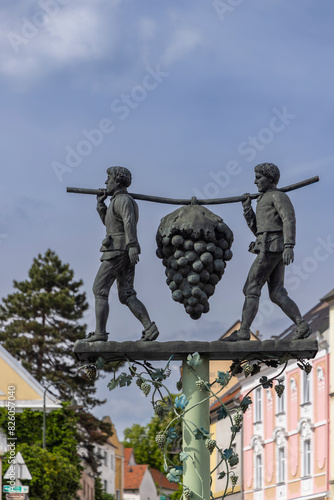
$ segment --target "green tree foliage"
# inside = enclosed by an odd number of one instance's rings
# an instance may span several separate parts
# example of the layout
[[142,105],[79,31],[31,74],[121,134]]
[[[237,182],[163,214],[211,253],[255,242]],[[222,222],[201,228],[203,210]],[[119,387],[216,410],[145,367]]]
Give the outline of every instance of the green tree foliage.
[[182,498],[183,494],[183,487],[180,483],[178,486],[178,491],[175,492],[170,496],[171,500],[178,500]]
[[[26,483],[30,488],[29,499],[34,500],[52,500],[57,497],[66,500],[72,500],[80,486],[80,478],[82,467],[77,453],[78,437],[77,416],[65,407],[53,411],[47,417],[46,434],[47,438],[46,443],[47,449],[42,449],[42,436],[43,412],[26,409],[21,413],[17,413],[15,421],[16,426],[15,433],[17,440],[16,452],[20,451],[32,476],[32,480]],[[8,428],[8,413],[6,408],[0,408],[0,426],[5,432]],[[3,463],[5,472],[9,465],[5,457]]]
[[[79,323],[88,307],[85,293],[81,292],[82,280],[74,280],[74,273],[68,264],[64,264],[54,251],[47,250],[45,254],[33,259],[33,263],[29,271],[27,281],[13,281],[14,291],[3,299],[0,308],[0,341],[3,346],[12,356],[21,361],[23,366],[50,392],[64,400],[70,400],[74,395],[84,407],[84,411],[80,411],[79,425],[81,429],[87,431],[81,433],[79,441],[88,451],[88,462],[96,473],[98,463],[94,451],[94,443],[103,443],[111,433],[110,426],[101,422],[89,413],[88,409],[104,402],[94,397],[96,389],[94,380],[89,380],[83,370],[78,370],[78,365],[73,353],[73,346],[76,340],[84,338],[86,333],[86,325]],[[113,371],[113,364],[104,367],[104,371]],[[50,440],[50,431],[46,438]]]
[[[86,325],[82,325],[78,322],[88,307],[85,294],[79,292],[83,282],[74,280],[74,273],[67,264],[63,264],[55,252],[48,249],[44,256],[40,254],[34,260],[28,274],[29,279],[19,282],[14,280],[13,284],[15,291],[3,299],[3,303],[0,307],[0,319],[1,323],[0,340],[4,348],[17,359],[22,361],[23,366],[40,382],[45,385],[61,380],[68,384],[77,395],[89,405],[96,403],[92,396],[95,392],[94,383],[87,380],[77,371],[76,363],[72,350],[75,341],[85,337]],[[70,398],[69,388],[65,384],[59,387],[62,397]]]
[[[57,453],[51,452],[36,445],[29,445],[25,443],[20,443],[17,448],[21,453],[32,476],[32,481],[22,481],[29,486],[29,496],[30,500],[53,500],[57,498],[64,500],[73,500],[73,498],[77,498],[76,493],[80,486],[80,471],[73,463],[73,461]],[[8,464],[5,456],[3,464]]]
[[[64,406],[49,413],[46,417],[46,446],[48,450],[62,455],[78,465],[80,461],[77,455],[77,448],[80,437],[78,427],[79,416],[72,411],[67,409],[68,404],[64,404]],[[18,443],[25,443],[29,445],[35,445],[42,446],[43,412],[26,408],[23,412],[17,412],[15,418],[15,435]],[[0,427],[5,433],[8,428],[8,413],[7,408],[0,408]]]
[[[164,431],[175,415],[170,411],[162,420],[156,415],[152,417],[150,422],[145,426],[140,426],[139,424],[135,424],[130,428],[126,428],[124,431],[124,440],[122,443],[124,447],[133,448],[135,460],[137,464],[147,464],[151,467],[163,472],[164,472],[164,467],[163,454],[155,440],[157,434]],[[169,449],[169,457],[175,465],[180,465],[178,457],[181,450],[181,424],[176,422],[172,424],[180,436],[178,443],[177,449]]]

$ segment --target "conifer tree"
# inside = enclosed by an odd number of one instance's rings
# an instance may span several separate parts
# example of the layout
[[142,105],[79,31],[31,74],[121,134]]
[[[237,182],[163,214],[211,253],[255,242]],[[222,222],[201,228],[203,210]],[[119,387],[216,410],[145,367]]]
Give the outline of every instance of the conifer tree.
[[[64,264],[53,250],[48,249],[45,254],[33,259],[33,263],[29,271],[27,281],[13,281],[14,291],[3,299],[0,308],[0,343],[12,356],[19,360],[41,385],[65,401],[70,401],[74,396],[83,407],[78,416],[81,431],[78,435],[78,443],[87,450],[86,459],[96,474],[98,466],[98,460],[94,449],[97,444],[103,444],[112,433],[110,424],[101,422],[87,410],[104,402],[94,397],[96,390],[94,381],[87,378],[83,370],[78,370],[78,364],[73,353],[73,346],[76,340],[84,338],[86,334],[86,324],[79,323],[88,307],[85,293],[81,291],[82,280],[75,281],[73,271],[68,264]],[[105,371],[113,371],[113,362],[104,367]]]
[[94,382],[87,379],[82,371],[78,371],[78,366],[73,353],[73,346],[76,340],[85,338],[86,325],[79,323],[88,307],[85,293],[80,291],[83,284],[82,280],[74,281],[74,273],[68,264],[64,264],[55,253],[49,249],[45,254],[33,259],[33,263],[28,273],[28,279],[24,281],[13,281],[15,291],[4,298],[0,307],[0,341],[4,348],[17,359],[21,361],[23,366],[44,386],[54,383],[62,398],[70,400],[73,395],[81,401],[85,406],[91,407],[102,402],[94,397],[95,389]]

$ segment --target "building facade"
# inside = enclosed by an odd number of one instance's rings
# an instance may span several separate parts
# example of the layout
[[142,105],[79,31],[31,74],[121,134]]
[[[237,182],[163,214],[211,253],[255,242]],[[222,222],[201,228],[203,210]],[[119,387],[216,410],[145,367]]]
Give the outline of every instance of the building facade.
[[156,486],[148,465],[137,465],[134,458],[133,448],[125,448],[124,453],[124,500],[159,500]]
[[100,458],[101,464],[99,471],[101,475],[102,486],[105,492],[114,495],[116,500],[123,500],[124,466],[124,448],[118,438],[116,430],[109,416],[105,416],[102,421],[111,425],[112,434],[103,445],[99,445],[96,449]]
[[[243,427],[236,439],[236,451],[241,459],[234,472],[240,477],[233,494],[230,488],[227,493],[236,498],[244,498],[248,500],[290,500],[297,499],[312,500],[334,498],[334,359],[332,353],[334,345],[334,289],[305,315],[305,319],[312,325],[312,335],[318,339],[319,350],[316,357],[308,363],[313,367],[310,373],[300,369],[299,360],[290,360],[285,371],[281,373],[283,366],[263,368],[257,376],[246,378],[243,373],[227,387],[221,399],[232,411],[251,390],[252,403],[244,415]],[[223,449],[227,447],[230,434],[230,423],[225,419],[218,421],[215,405],[211,405],[211,431],[219,446]],[[218,480],[219,468],[212,477],[212,490],[215,498],[220,499],[225,489],[225,479]],[[272,387],[265,388],[256,386],[262,376],[279,378]],[[292,336],[295,326],[293,325],[277,337],[288,340]],[[278,397],[274,386],[280,383],[285,387],[282,397]],[[226,371],[226,362],[216,362],[214,370]],[[211,460],[211,470],[217,464],[218,457],[213,454]],[[212,382],[213,373],[209,375]]]
[[107,440],[102,446],[101,444],[96,447],[96,451],[98,455],[101,464],[99,468],[100,478],[101,478],[103,490],[107,493],[115,495],[115,476],[116,460],[115,447]]
[[[297,360],[290,360],[285,373],[280,373],[283,367],[262,369],[256,378],[240,376],[241,398],[258,384],[261,377],[278,377],[279,381],[285,388],[282,397],[278,397],[274,386],[269,388],[257,387],[252,391],[252,402],[244,416],[243,437],[243,464],[244,498],[248,500],[267,500],[276,499],[287,500],[298,499],[313,500],[330,498],[330,490],[333,486],[333,474],[329,468],[334,457],[333,436],[330,426],[331,417],[333,423],[333,385],[331,385],[331,353],[330,346],[334,344],[334,323],[329,321],[330,313],[333,319],[334,296],[331,292],[304,317],[312,325],[313,335],[318,338],[319,348],[317,356],[309,362],[313,370],[309,373],[301,369]],[[292,327],[281,334],[280,338],[289,339],[294,331]]]
[[[15,402],[15,411],[19,412],[27,408],[35,409],[41,411],[43,410],[43,400],[45,396],[45,402],[46,412],[49,412],[61,406],[57,400],[50,394],[44,394],[45,390],[43,386],[25,369],[19,361],[9,354],[9,352],[0,345],[0,407],[7,407],[8,403]],[[0,491],[2,491],[2,456],[7,450],[7,439],[5,434],[0,428]],[[42,428],[41,430],[41,441],[42,439]]]

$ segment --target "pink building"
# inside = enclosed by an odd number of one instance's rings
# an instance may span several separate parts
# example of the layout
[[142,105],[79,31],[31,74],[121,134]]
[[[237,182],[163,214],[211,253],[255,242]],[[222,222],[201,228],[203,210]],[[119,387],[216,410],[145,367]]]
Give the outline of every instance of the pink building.
[[[287,500],[301,498],[308,500],[330,498],[334,487],[334,433],[330,431],[330,420],[334,421],[334,378],[330,370],[332,364],[330,346],[334,347],[334,289],[305,316],[318,340],[319,350],[315,359],[311,360],[312,370],[310,375],[298,368],[296,360],[291,360],[285,372],[279,377],[286,389],[280,399],[273,388],[266,389],[258,388],[252,393],[253,403],[245,413],[243,433],[243,488],[244,498],[248,500]],[[278,374],[283,367],[262,369],[256,378],[239,376],[242,398],[264,376],[271,377]],[[278,337],[288,339],[293,332],[292,326]]]

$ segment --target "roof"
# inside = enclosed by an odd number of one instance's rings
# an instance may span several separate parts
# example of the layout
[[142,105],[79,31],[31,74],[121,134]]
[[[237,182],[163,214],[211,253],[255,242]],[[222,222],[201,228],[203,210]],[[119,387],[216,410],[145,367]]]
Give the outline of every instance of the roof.
[[141,484],[146,471],[148,469],[148,465],[124,465],[124,490],[139,490]]
[[118,452],[120,457],[124,455],[123,446],[121,442],[119,441],[115,427],[111,420],[112,419],[108,416],[104,416],[102,420],[105,423],[107,423],[111,425],[111,427],[112,435],[108,437],[107,441],[111,446],[115,448],[116,452]]
[[[308,312],[302,317],[310,324],[314,336],[318,332],[321,334],[329,328],[329,306],[327,301],[326,303],[326,297],[329,301],[329,297],[333,297],[333,291],[328,294],[315,306]],[[281,339],[288,340],[292,337],[297,325],[293,324],[288,328],[281,334],[275,337]]]
[[[48,391],[46,391],[46,388],[39,383],[36,379],[28,370],[23,367],[22,363],[13,356],[0,344],[0,358],[15,372],[21,377],[25,380],[25,381],[36,393],[40,397],[40,401],[44,401],[43,400],[45,392],[46,408],[51,409],[59,408],[61,406],[58,398],[54,396]],[[33,401],[29,401],[27,408],[35,409],[39,409],[41,405],[40,404],[37,399]],[[22,401],[16,400],[17,407],[23,408],[25,407],[23,399]],[[52,389],[52,384],[46,387]]]
[[210,407],[210,413],[212,413],[219,408],[220,408],[222,402],[223,403],[227,403],[235,398],[239,397],[240,393],[240,383],[238,383],[233,386],[227,393],[223,394],[223,396],[219,398],[219,401],[217,401],[213,404]]
[[159,471],[155,469],[151,469],[146,465],[138,465],[134,464],[133,448],[124,448],[124,490],[139,490],[142,481],[145,474],[147,470],[151,473],[154,483],[158,485],[160,488],[169,489],[174,491],[178,490],[178,485],[169,482],[165,476]]
[[321,302],[325,301],[329,302],[327,301],[334,299],[334,289],[332,290],[321,299]]
[[124,465],[127,466],[128,466],[131,456],[133,452],[133,448],[125,448],[124,451]]
[[142,481],[146,471],[148,469],[148,465],[139,465],[135,464],[133,452],[133,448],[124,448],[124,490],[139,490]]
[[150,471],[152,475],[154,481],[160,488],[169,489],[174,491],[178,490],[178,484],[170,482],[163,473],[158,470],[152,468]]

